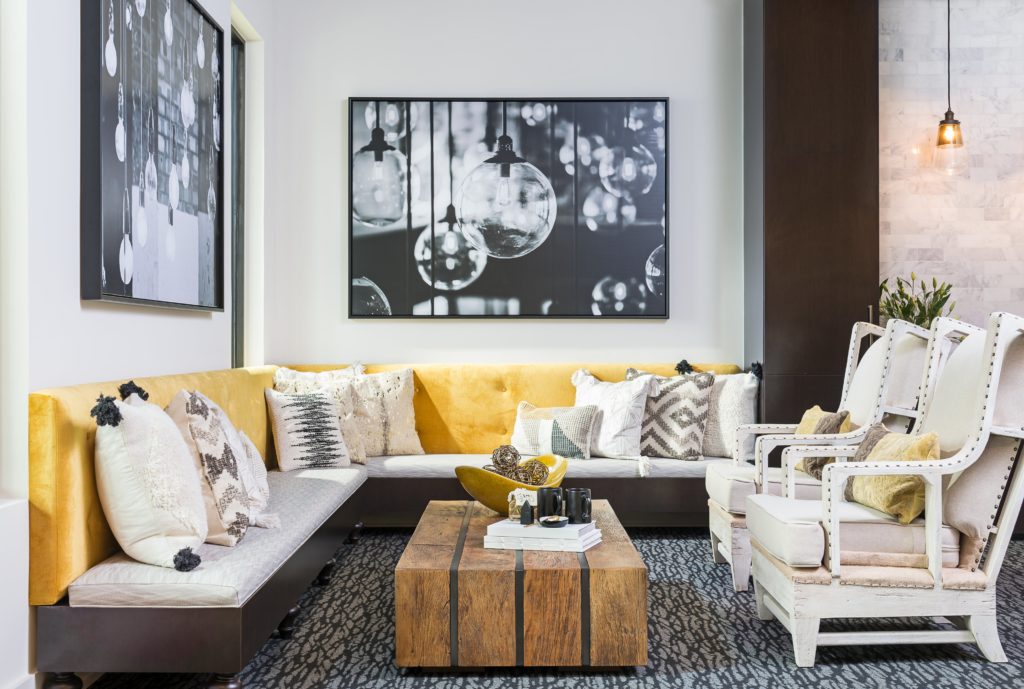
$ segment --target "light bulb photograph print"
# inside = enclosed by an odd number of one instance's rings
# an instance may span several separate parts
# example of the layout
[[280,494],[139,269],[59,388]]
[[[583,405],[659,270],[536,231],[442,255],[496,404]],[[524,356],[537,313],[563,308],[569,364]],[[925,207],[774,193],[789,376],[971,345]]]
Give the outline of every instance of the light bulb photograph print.
[[573,99],[557,100],[491,99],[415,100],[396,98],[352,98],[349,102],[349,266],[348,299],[351,318],[451,318],[668,318],[668,99]]
[[217,214],[218,198],[222,196],[224,163],[220,148],[224,82],[218,66],[223,61],[224,35],[222,28],[194,0],[105,0],[82,14],[82,41],[96,62],[83,65],[82,90],[83,131],[93,131],[95,136],[82,136],[82,187],[81,298],[205,310],[221,310],[224,306],[224,242],[223,213]]

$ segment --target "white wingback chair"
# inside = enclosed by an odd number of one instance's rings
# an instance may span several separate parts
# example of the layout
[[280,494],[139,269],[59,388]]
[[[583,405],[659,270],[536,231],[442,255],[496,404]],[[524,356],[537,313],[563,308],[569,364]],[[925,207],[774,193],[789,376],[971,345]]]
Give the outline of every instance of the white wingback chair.
[[[1024,319],[999,312],[990,316],[988,333],[971,328],[940,371],[932,391],[923,399],[920,424],[913,433],[936,432],[944,458],[928,462],[838,462],[824,468],[822,499],[814,501],[766,495],[749,496],[747,520],[753,545],[753,569],[758,615],[763,619],[779,619],[792,634],[797,666],[813,666],[818,645],[948,643],[975,643],[990,661],[1005,661],[996,626],[995,584],[1024,496],[1024,471],[1016,470],[1024,437]],[[844,501],[844,485],[851,476],[918,474],[926,483],[925,516],[907,525],[867,507]],[[938,624],[926,630],[892,631],[820,632],[821,618],[932,617]],[[848,448],[820,447],[819,451],[849,455]]]
[[[872,324],[860,322],[853,325],[840,403],[837,409],[848,410],[858,428],[848,433],[829,435],[793,435],[797,424],[759,424],[740,426],[733,464],[709,466],[706,476],[706,487],[709,497],[709,523],[713,558],[716,563],[730,563],[735,591],[747,591],[751,564],[751,552],[744,517],[747,496],[761,492],[779,495],[783,490],[783,471],[779,468],[769,468],[766,459],[774,448],[790,445],[855,444],[863,438],[871,424],[884,420],[891,428],[907,431],[917,416],[916,408],[922,385],[927,383],[922,378],[929,349],[929,331],[904,321],[890,320],[884,329]],[[794,494],[803,498],[818,498],[821,492],[820,481],[806,474],[800,474],[795,480]],[[748,443],[755,437],[754,453],[749,452]],[[864,345],[871,338],[878,338],[864,350]]]

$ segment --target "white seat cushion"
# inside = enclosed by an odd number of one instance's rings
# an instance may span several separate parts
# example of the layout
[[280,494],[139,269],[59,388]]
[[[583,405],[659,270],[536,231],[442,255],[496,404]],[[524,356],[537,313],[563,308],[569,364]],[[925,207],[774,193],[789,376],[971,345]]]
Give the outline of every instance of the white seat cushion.
[[[754,480],[755,467],[747,462],[743,464],[713,465],[708,468],[706,478],[706,489],[710,498],[727,511],[736,514],[746,514],[746,497],[755,494]],[[797,472],[795,498],[802,500],[820,500],[821,490],[820,481],[802,472]],[[782,495],[782,469],[777,467],[768,467],[768,481],[765,487],[765,493],[772,495]]]
[[[436,454],[430,455],[390,456],[369,458],[366,464],[369,478],[455,478],[455,466],[471,466],[482,467],[490,463],[492,456],[481,454]],[[570,459],[566,478],[634,478],[640,476],[641,461],[632,459],[591,458],[587,459]],[[691,461],[668,458],[644,458],[649,469],[648,477],[702,478],[711,465],[731,465],[732,461],[728,459],[714,458]]]
[[[792,567],[817,567],[823,564],[825,553],[825,531],[821,524],[823,504],[820,500],[800,500],[762,494],[748,496],[747,501],[746,523],[751,537],[778,559]],[[909,525],[901,525],[891,516],[859,504],[840,501],[833,506],[839,510],[841,563],[846,553],[857,553],[860,562],[865,555],[878,554],[879,561],[887,555],[923,555],[925,551],[924,519],[919,519]],[[959,531],[943,525],[941,540],[943,566],[956,567],[959,561]]]
[[298,470],[285,473],[278,471],[267,472],[270,491],[269,511],[280,514],[281,527],[272,529],[250,528],[240,543],[233,547],[204,544],[197,549],[203,561],[198,568],[187,573],[140,563],[120,553],[91,568],[69,586],[69,602],[71,606],[92,607],[144,606],[149,607],[236,607],[242,605],[356,490],[366,479],[366,470],[361,465],[343,468]]

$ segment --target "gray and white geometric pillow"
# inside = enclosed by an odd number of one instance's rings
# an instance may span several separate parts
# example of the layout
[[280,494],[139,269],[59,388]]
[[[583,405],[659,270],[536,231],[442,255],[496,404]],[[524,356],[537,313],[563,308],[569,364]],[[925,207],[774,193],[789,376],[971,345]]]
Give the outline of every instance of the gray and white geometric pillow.
[[572,376],[572,382],[576,388],[575,406],[594,405],[598,407],[598,414],[591,440],[591,454],[599,457],[618,458],[638,458],[641,454],[641,435],[645,406],[648,396],[657,393],[659,385],[654,376],[640,376],[633,380],[612,383],[599,380],[585,369],[578,369]]
[[246,478],[250,485],[254,483],[243,445],[237,432],[217,405],[199,392],[182,390],[173,399],[165,411],[176,424],[191,453],[201,477],[209,527],[206,542],[231,547],[241,541],[253,520],[250,508]]
[[[714,375],[710,373],[692,373],[673,377],[656,377],[660,384],[660,392],[647,398],[641,437],[641,454],[645,456],[674,458],[685,460],[699,460],[702,456],[704,433],[708,418],[711,393],[714,383]],[[626,374],[627,380],[637,379],[648,374],[629,368]]]
[[337,403],[327,392],[289,395],[266,389],[265,394],[270,414],[279,468],[283,471],[307,468],[328,468],[350,466],[351,462],[340,424]]
[[596,406],[590,405],[575,407],[541,408],[523,400],[518,406],[517,415],[510,442],[522,455],[554,454],[569,458],[589,459],[591,436],[598,410]]

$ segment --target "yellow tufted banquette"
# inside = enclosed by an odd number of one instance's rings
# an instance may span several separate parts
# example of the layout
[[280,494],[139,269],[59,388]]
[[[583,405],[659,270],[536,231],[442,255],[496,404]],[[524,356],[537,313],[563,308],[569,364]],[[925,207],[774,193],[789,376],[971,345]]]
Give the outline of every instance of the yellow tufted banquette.
[[[37,391],[30,395],[30,604],[49,605],[61,600],[72,580],[116,551],[117,546],[105,520],[96,489],[93,468],[94,421],[89,413],[99,394],[115,395],[120,381]],[[367,365],[367,373],[413,367],[416,379],[415,406],[417,429],[426,453],[487,453],[509,440],[518,402],[524,399],[541,406],[572,406],[575,392],[570,380],[571,373],[582,366],[602,380],[622,381],[627,364],[564,364],[479,364]],[[222,407],[240,430],[245,431],[272,465],[274,456],[263,391],[273,385],[274,365],[228,370],[136,379],[137,384],[149,391],[151,402],[165,406],[180,389],[198,389]],[[628,364],[663,376],[673,374],[674,364]],[[737,365],[693,365],[697,369],[725,374],[739,372]],[[346,365],[295,365],[298,370],[315,371],[342,368]]]

